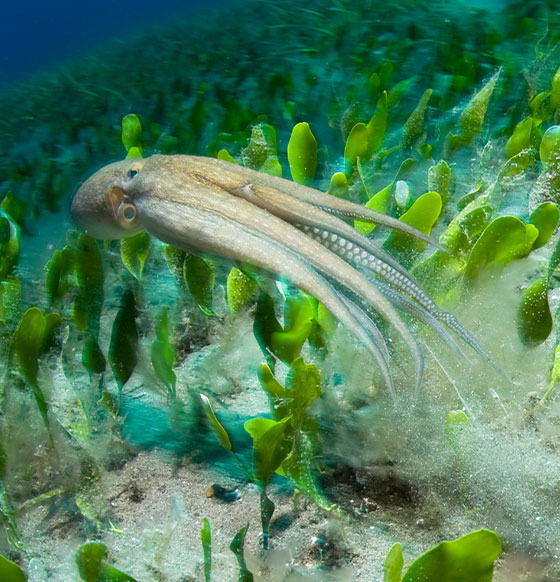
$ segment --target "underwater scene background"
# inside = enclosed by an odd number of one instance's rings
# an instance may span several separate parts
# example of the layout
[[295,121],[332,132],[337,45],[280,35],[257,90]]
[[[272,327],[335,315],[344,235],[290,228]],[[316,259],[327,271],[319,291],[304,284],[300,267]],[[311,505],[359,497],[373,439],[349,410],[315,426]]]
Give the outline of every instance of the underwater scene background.
[[[125,27],[120,7],[97,28],[102,5],[89,22],[83,12],[66,44],[48,51],[39,33],[26,54],[45,53],[34,65],[22,52],[3,48],[0,117],[0,580],[136,581],[307,580],[410,582],[557,581],[560,577],[560,408],[557,391],[560,379],[558,203],[560,199],[560,13],[554,1],[421,3],[414,1],[251,0],[226,4],[139,6]],[[72,198],[87,178],[107,164],[126,159],[133,164],[154,154],[207,156],[289,180],[324,192],[325,200],[343,199],[392,216],[430,236],[435,244],[349,216],[347,222],[410,273],[442,310],[418,304],[370,274],[388,296],[423,355],[424,369],[419,387],[409,343],[369,304],[356,314],[368,329],[378,329],[394,389],[366,347],[313,296],[247,262],[233,264],[211,254],[190,254],[143,232],[115,241],[99,241],[75,228],[69,217]],[[444,313],[452,313],[466,330],[458,335],[439,324],[453,321]],[[65,30],[70,8],[50,17]],[[27,24],[46,22],[39,11]],[[342,297],[339,281],[328,280]]]

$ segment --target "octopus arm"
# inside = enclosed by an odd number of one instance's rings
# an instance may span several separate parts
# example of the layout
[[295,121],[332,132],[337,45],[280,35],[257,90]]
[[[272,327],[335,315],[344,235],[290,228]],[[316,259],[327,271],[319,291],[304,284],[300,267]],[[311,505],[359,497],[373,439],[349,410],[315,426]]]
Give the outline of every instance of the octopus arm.
[[[358,318],[358,307],[342,297],[356,295],[369,304],[396,329],[406,343],[414,359],[416,384],[420,384],[423,372],[423,355],[410,331],[386,298],[355,268],[292,225],[246,201],[227,196],[222,198],[217,193],[211,198],[205,198],[204,208],[168,201],[162,198],[146,197],[135,202],[147,231],[167,243],[189,251],[220,256],[241,262],[247,262],[291,281],[303,290],[314,296],[360,339],[376,359],[389,388],[393,390],[392,378],[386,359],[386,348],[381,333],[374,333],[371,338],[373,323],[364,310]],[[329,280],[335,281],[341,292],[334,289]],[[364,317],[370,322],[366,328]]]

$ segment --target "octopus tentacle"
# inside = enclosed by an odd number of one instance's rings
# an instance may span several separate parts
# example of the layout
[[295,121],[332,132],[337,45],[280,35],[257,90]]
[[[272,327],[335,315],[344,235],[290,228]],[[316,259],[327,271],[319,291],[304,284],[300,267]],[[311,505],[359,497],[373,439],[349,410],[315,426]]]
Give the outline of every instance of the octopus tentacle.
[[[417,382],[421,381],[423,370],[423,355],[410,331],[389,302],[361,273],[340,257],[328,250],[325,246],[309,237],[294,226],[285,222],[280,218],[242,199],[237,199],[222,191],[219,196],[216,189],[212,198],[204,201],[205,207],[230,219],[279,243],[297,253],[318,270],[351,293],[355,293],[365,300],[398,331],[414,358]],[[290,278],[288,273],[285,278]]]
[[[420,239],[448,253],[448,250],[420,231],[402,221],[347,200],[331,196],[307,186],[265,174],[243,167],[235,166],[229,162],[221,160],[215,160],[216,166],[220,168],[220,186],[229,190],[243,187],[248,183],[253,188],[268,188],[278,195],[282,194],[286,195],[293,200],[297,199],[309,205],[341,218],[364,221],[404,232]],[[207,167],[207,158],[192,157],[193,164],[199,164]],[[239,184],[240,179],[247,179],[243,184]]]
[[403,311],[422,321],[435,331],[439,337],[459,355],[462,359],[467,360],[466,356],[457,343],[447,330],[432,314],[410,298],[391,287],[379,279],[371,277],[371,280],[390,301],[397,307]]
[[369,269],[386,280],[400,291],[405,293],[413,299],[428,313],[436,320],[443,322],[477,353],[495,367],[497,366],[487,352],[467,330],[460,324],[455,315],[440,308],[426,293],[415,280],[404,275],[399,271],[395,271],[392,266],[369,253],[352,242],[339,236],[331,236],[327,231],[323,231],[314,227],[303,227],[304,231],[317,241],[321,242],[331,250],[355,264]]
[[[159,200],[146,199],[137,202],[137,207],[144,217],[146,228],[163,241],[185,250],[219,255],[237,262],[246,262],[251,256],[251,263],[258,267],[288,279],[301,289],[313,295],[362,342],[377,361],[385,382],[393,395],[394,391],[392,376],[388,362],[389,356],[383,337],[373,322],[349,299],[335,290],[331,284],[295,252],[280,241],[271,239],[262,232],[242,224],[226,215],[216,214],[209,211],[193,210],[175,203]],[[190,230],[200,234],[185,244],[182,236],[187,223]],[[216,236],[208,236],[206,227],[210,222],[216,229]],[[233,236],[239,243],[235,245],[227,244]],[[161,227],[167,223],[172,227]]]
[[[242,187],[228,190],[233,194],[247,200],[300,227],[315,227],[343,237],[359,245],[383,262],[392,266],[394,270],[399,272],[408,278],[413,278],[397,261],[382,249],[377,246],[369,239],[339,218],[329,213],[317,206],[311,206],[307,203],[267,187],[246,184]],[[418,238],[419,231],[412,229],[412,233],[407,230],[406,232]]]

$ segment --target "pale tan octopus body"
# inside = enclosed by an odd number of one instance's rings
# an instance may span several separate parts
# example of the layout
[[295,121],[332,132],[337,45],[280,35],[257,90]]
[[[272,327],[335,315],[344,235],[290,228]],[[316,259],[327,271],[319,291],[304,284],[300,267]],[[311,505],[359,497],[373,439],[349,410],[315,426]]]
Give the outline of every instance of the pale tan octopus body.
[[369,239],[350,226],[344,219],[367,221],[397,229],[430,242],[427,236],[400,221],[358,205],[281,178],[274,177],[218,159],[181,155],[155,155],[142,159],[129,159],[111,164],[99,170],[80,187],[72,203],[71,214],[75,224],[93,237],[101,239],[119,239],[144,230],[166,243],[193,253],[224,257],[239,263],[249,263],[287,280],[315,297],[365,345],[377,361],[389,388],[394,391],[386,341],[368,312],[370,306],[399,332],[413,355],[417,387],[423,375],[423,355],[416,339],[394,308],[393,304],[427,323],[455,349],[460,349],[438,320],[444,322],[484,358],[490,361],[489,356],[451,314],[442,310],[433,302],[405,269]]

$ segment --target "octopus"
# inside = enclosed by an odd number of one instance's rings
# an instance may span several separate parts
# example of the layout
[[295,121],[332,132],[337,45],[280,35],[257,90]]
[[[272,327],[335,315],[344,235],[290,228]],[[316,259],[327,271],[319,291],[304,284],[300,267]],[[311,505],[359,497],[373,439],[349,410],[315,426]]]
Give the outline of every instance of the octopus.
[[349,222],[357,220],[399,230],[437,246],[428,236],[401,221],[350,201],[332,196],[306,186],[218,159],[186,155],[154,155],[141,159],[128,159],[109,164],[96,172],[81,185],[72,201],[71,216],[76,227],[97,239],[120,239],[145,231],[167,244],[197,255],[220,257],[239,265],[250,264],[292,284],[317,299],[361,342],[376,361],[388,390],[396,396],[391,368],[390,341],[381,322],[386,321],[405,342],[414,366],[414,387],[419,388],[423,376],[424,360],[421,344],[403,317],[405,313],[427,324],[450,346],[462,355],[462,351],[448,330],[452,331],[491,364],[491,358],[477,341],[459,322],[453,314],[443,310],[431,299],[409,272],[371,239],[357,231]]

